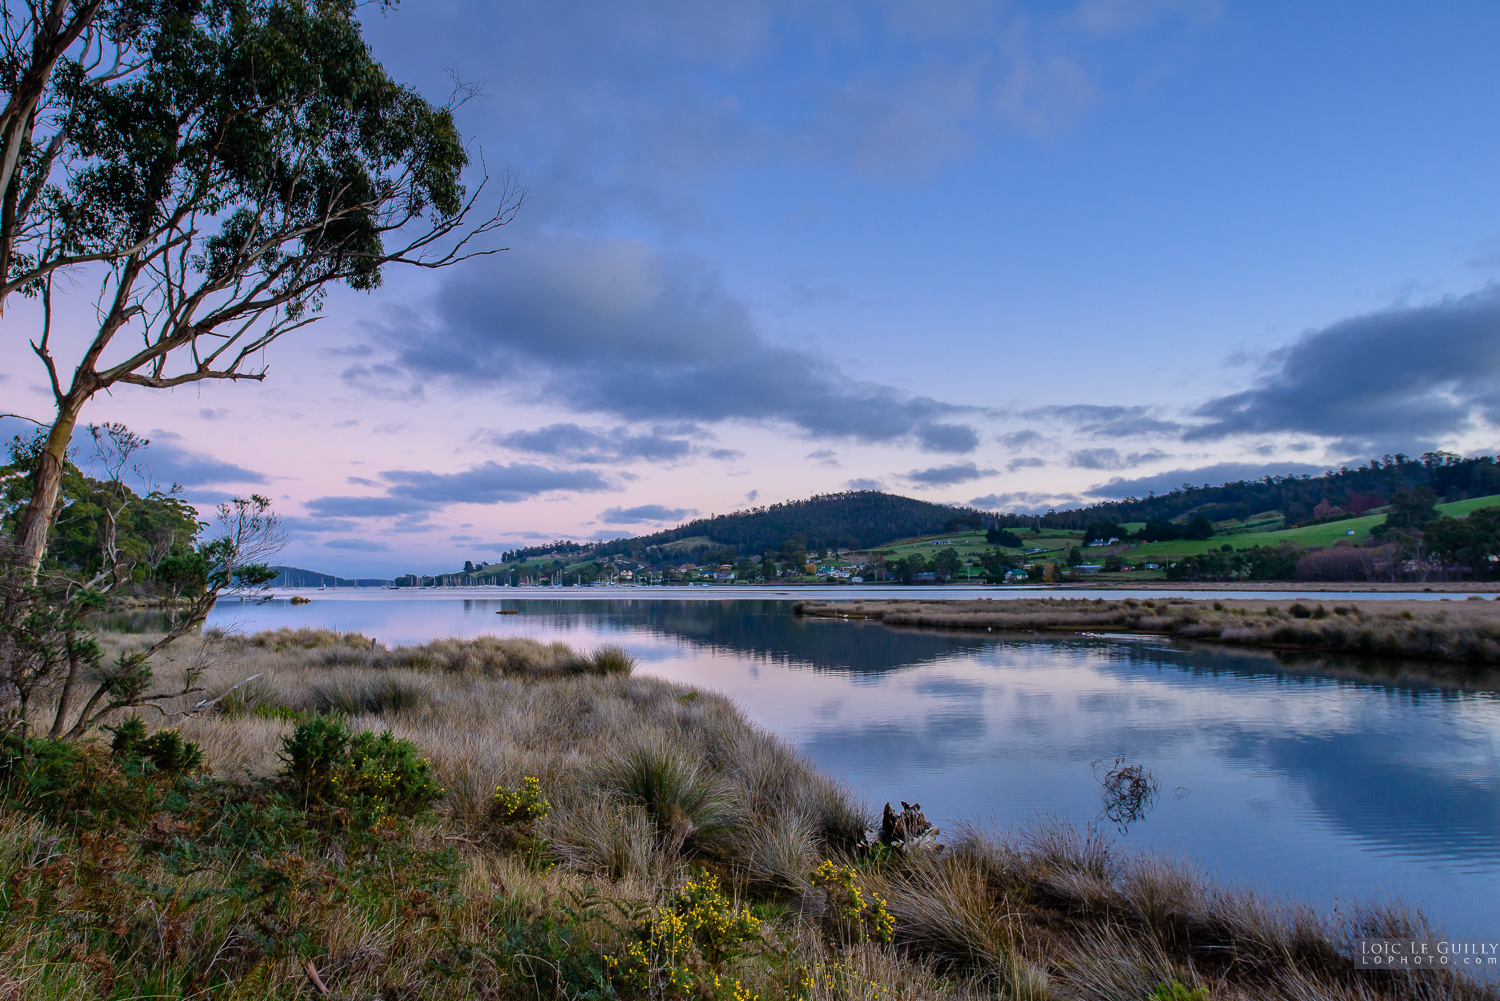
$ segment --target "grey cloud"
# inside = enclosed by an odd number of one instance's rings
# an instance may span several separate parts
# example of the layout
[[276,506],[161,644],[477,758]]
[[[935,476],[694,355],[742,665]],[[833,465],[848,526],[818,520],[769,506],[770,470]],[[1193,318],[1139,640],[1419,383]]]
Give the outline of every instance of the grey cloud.
[[629,462],[633,460],[674,461],[683,459],[692,452],[693,444],[684,437],[672,437],[666,428],[656,427],[645,433],[635,433],[626,428],[586,428],[574,423],[557,423],[533,430],[491,434],[488,438],[492,443],[535,454],[566,458],[572,461],[592,464]]
[[1260,479],[1269,475],[1318,475],[1324,471],[1324,467],[1290,462],[1263,464],[1226,462],[1193,469],[1182,469],[1131,479],[1117,477],[1104,484],[1090,488],[1088,493],[1095,498],[1114,499],[1128,497],[1141,497],[1151,493],[1163,494],[1182,486],[1216,485],[1243,479]]
[[925,450],[936,452],[965,453],[973,451],[978,445],[978,434],[970,427],[958,424],[931,422],[918,427],[916,431],[917,439]]
[[522,256],[484,260],[451,277],[436,301],[437,325],[431,329],[391,328],[387,337],[407,370],[480,385],[510,384],[535,392],[539,399],[565,399],[571,406],[632,421],[747,421],[786,424],[814,438],[844,438],[867,442],[915,441],[932,450],[951,451],[967,448],[969,429],[944,419],[969,410],[926,397],[910,396],[889,386],[851,379],[828,359],[803,349],[773,344],[763,337],[745,304],[726,291],[713,271],[694,258],[663,254],[636,240],[536,239]]
[[806,459],[814,461],[820,466],[826,468],[841,468],[841,463],[837,460],[837,455],[833,450],[825,449],[819,449],[807,454]]
[[1193,412],[1208,422],[1187,431],[1188,439],[1215,440],[1234,435],[1291,432],[1337,440],[1346,451],[1398,450],[1420,452],[1479,420],[1500,422],[1500,286],[1489,286],[1478,292],[1417,307],[1399,307],[1345,319],[1322,329],[1308,331],[1289,346],[1269,356],[1267,372],[1249,389],[1208,401]]
[[[164,487],[174,483],[190,488],[236,484],[263,484],[269,481],[265,474],[188,449],[181,445],[182,435],[161,429],[154,429],[145,435],[151,444],[135,454],[133,465],[138,466],[148,488]],[[86,429],[80,429],[73,438],[81,467],[93,472],[94,458],[94,444]],[[202,497],[201,491],[195,491],[195,496]]]
[[982,469],[970,462],[909,471],[904,477],[912,482],[927,486],[948,486],[983,478],[996,472],[992,469]]
[[344,550],[370,552],[389,552],[389,545],[381,541],[353,538],[338,538],[325,541],[323,545],[328,548]]
[[1047,465],[1046,461],[1040,458],[1034,457],[1018,457],[1007,462],[1006,466],[1007,472],[1015,472],[1020,469],[1025,468],[1036,468],[1043,467]]
[[360,527],[358,523],[349,519],[326,518],[307,518],[296,516],[280,516],[281,525],[289,534],[309,534],[331,532],[352,532]]
[[437,505],[456,503],[513,503],[553,491],[594,492],[608,490],[609,484],[594,470],[558,470],[536,465],[521,463],[500,464],[488,462],[457,473],[436,473],[428,471],[394,470],[380,472],[380,478],[389,484],[388,493],[395,498],[407,498]]
[[427,510],[431,505],[425,502],[405,497],[381,496],[324,496],[309,500],[305,505],[315,517],[346,518],[391,517]]
[[551,492],[596,492],[609,489],[609,483],[594,470],[557,470],[533,464],[488,462],[456,473],[441,473],[413,470],[387,470],[378,475],[387,488],[384,496],[332,496],[316,498],[307,503],[308,509],[316,516],[347,517],[400,517],[395,526],[399,530],[424,530],[426,513],[454,503],[514,503]]
[[724,461],[729,461],[743,457],[743,451],[726,448],[708,449],[705,454],[714,459]]
[[853,490],[884,490],[885,486],[884,482],[878,479],[862,478],[855,478],[847,481],[844,485],[846,489]]
[[1117,449],[1106,447],[1077,450],[1069,453],[1068,463],[1070,467],[1098,470],[1116,470],[1129,468],[1167,458],[1167,453],[1155,449],[1144,452],[1133,452],[1123,456]]
[[695,515],[698,511],[691,509],[671,508],[658,504],[648,504],[627,508],[610,508],[599,516],[601,521],[610,524],[634,524],[652,522],[680,521],[690,515]]
[[983,510],[1002,511],[1022,513],[1042,513],[1059,506],[1068,506],[1082,503],[1082,499],[1073,494],[1050,494],[1038,492],[1007,492],[1005,493],[994,493],[971,499],[969,505]]
[[1114,438],[1177,434],[1183,427],[1182,423],[1159,418],[1155,408],[1140,406],[1073,404],[1038,408],[1025,412],[1024,416],[1035,419],[1053,420],[1068,424],[1082,432],[1097,437]]
[[1040,442],[1044,436],[1040,433],[1032,429],[1021,430],[1000,435],[997,440],[1010,448],[1020,448]]

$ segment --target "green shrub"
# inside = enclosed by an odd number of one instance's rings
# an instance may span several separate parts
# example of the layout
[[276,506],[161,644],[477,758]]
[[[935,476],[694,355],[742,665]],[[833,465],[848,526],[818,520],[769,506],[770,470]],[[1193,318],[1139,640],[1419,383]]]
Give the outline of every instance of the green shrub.
[[291,784],[306,802],[350,807],[358,813],[417,815],[442,798],[443,792],[431,778],[428,762],[411,742],[395,737],[390,731],[350,733],[339,719],[320,717],[299,725],[283,742],[281,778]]
[[1190,989],[1178,981],[1174,981],[1169,984],[1164,982],[1157,985],[1146,1001],[1209,1001],[1209,991],[1205,988]]
[[202,766],[203,752],[194,742],[186,741],[174,730],[164,730],[148,736],[144,722],[137,716],[131,716],[116,727],[105,727],[113,736],[111,743],[111,756],[126,772],[157,771],[170,774],[178,774],[195,770]]

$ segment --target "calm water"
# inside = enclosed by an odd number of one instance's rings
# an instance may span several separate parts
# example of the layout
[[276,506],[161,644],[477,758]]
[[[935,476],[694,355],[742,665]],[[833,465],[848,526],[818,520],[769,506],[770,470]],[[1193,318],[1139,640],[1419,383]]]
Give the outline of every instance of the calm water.
[[[587,646],[618,642],[639,658],[644,673],[727,694],[756,722],[780,734],[878,808],[885,800],[918,800],[938,824],[967,820],[1004,827],[1048,816],[1103,826],[1127,848],[1162,850],[1186,858],[1220,878],[1332,906],[1362,899],[1401,897],[1421,906],[1449,935],[1500,936],[1500,696],[1408,683],[1396,686],[1362,678],[1350,665],[1302,659],[1292,666],[1269,654],[1179,647],[1147,637],[1024,639],[890,629],[877,623],[796,619],[787,600],[676,600],[594,592],[578,599],[502,598],[493,589],[462,598],[449,592],[317,592],[311,604],[223,605],[210,623],[239,631],[302,625],[357,630],[392,645],[454,635],[523,635]],[[1124,832],[1102,817],[1101,788],[1091,764],[1120,756],[1151,768],[1161,788],[1153,809]],[[521,608],[520,615],[496,615],[500,607]]]

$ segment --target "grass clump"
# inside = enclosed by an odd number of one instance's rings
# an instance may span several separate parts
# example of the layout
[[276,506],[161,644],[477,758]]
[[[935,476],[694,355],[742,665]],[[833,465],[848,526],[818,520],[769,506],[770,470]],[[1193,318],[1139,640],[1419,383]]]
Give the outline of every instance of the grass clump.
[[627,747],[605,767],[602,778],[605,789],[617,796],[639,805],[654,823],[661,838],[673,845],[701,848],[724,826],[727,805],[721,785],[706,769],[660,737],[649,735]]

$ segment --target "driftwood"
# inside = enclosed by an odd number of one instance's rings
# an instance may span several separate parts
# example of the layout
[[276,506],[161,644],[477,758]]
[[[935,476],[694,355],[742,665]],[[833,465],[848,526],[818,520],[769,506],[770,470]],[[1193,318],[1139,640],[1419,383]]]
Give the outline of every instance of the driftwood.
[[940,831],[927,820],[921,809],[920,804],[901,801],[903,810],[898,814],[888,801],[885,805],[879,839],[880,844],[888,848],[901,848],[925,842],[935,841]]

